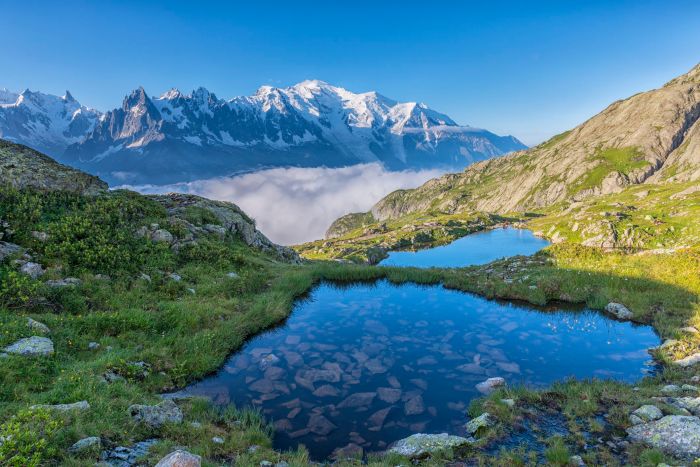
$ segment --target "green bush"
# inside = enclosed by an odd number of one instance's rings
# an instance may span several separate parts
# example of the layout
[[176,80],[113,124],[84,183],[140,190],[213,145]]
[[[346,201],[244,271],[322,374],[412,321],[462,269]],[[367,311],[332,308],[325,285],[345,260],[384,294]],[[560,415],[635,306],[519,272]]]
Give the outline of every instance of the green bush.
[[55,455],[55,450],[49,446],[49,439],[62,427],[62,422],[52,417],[51,413],[45,410],[24,410],[19,412],[0,426],[0,465],[6,466],[29,467],[38,466],[42,464],[44,460]]
[[28,305],[30,301],[36,294],[39,283],[27,276],[7,267],[0,267],[0,306],[11,308],[16,308]]

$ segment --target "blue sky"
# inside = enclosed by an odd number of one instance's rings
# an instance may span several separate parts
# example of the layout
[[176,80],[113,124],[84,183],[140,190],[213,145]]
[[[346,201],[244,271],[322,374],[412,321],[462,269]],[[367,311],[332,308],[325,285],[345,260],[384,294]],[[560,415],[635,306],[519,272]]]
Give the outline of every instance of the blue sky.
[[224,98],[253,93],[262,84],[287,85],[313,77],[359,92],[373,89],[395,99],[423,102],[462,123],[486,128],[499,133],[511,133],[531,145],[581,122],[615,100],[660,85],[700,62],[700,1],[547,1],[413,2],[409,1],[295,2],[61,1],[4,0],[0,6],[0,37],[3,45],[0,66],[0,86],[16,90],[29,89],[60,94],[67,88],[84,104],[103,110],[119,106],[124,95],[141,84],[153,95],[176,86],[185,92],[202,85]]

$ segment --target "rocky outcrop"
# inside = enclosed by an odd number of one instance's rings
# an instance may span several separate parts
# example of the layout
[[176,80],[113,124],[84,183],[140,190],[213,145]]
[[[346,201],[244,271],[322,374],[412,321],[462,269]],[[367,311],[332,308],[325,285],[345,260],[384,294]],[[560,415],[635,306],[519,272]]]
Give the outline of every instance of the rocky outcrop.
[[[235,204],[221,201],[215,201],[193,195],[171,193],[164,195],[154,195],[150,197],[161,204],[166,208],[171,221],[185,227],[190,233],[190,237],[177,241],[184,243],[196,240],[197,234],[227,234],[238,235],[247,245],[275,256],[280,260],[295,263],[300,261],[298,254],[290,248],[278,245],[272,242],[255,228],[255,222],[249,217]],[[201,227],[194,226],[186,220],[186,212],[188,208],[198,208],[208,211],[218,220],[219,225],[213,225]]]
[[101,438],[97,437],[88,437],[80,440],[73,444],[68,450],[69,453],[75,454],[79,454],[87,451],[100,450],[102,446]]
[[605,310],[608,313],[614,316],[619,319],[623,320],[627,320],[631,319],[633,315],[631,311],[622,304],[613,302],[611,302],[606,305]]
[[649,423],[638,424],[627,429],[628,438],[632,441],[644,443],[673,456],[690,461],[700,457],[700,418],[692,416],[669,415]]
[[45,191],[65,191],[88,195],[96,195],[107,190],[108,186],[98,178],[60,164],[49,157],[25,146],[8,142],[0,139],[0,184],[8,185],[18,189],[29,188]]

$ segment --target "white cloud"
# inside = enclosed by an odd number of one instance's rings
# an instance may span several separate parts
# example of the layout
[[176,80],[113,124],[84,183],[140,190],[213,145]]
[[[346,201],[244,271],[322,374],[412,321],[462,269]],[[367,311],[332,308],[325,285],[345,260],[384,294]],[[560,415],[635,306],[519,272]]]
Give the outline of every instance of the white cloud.
[[163,186],[123,186],[144,193],[180,192],[200,195],[212,199],[234,202],[256,220],[258,228],[273,241],[282,244],[291,245],[321,238],[332,221],[346,213],[366,211],[383,196],[397,189],[415,187],[434,177],[439,176],[442,172],[435,170],[391,172],[385,170],[378,164],[364,164],[341,168],[278,168],[232,177],[209,179]]

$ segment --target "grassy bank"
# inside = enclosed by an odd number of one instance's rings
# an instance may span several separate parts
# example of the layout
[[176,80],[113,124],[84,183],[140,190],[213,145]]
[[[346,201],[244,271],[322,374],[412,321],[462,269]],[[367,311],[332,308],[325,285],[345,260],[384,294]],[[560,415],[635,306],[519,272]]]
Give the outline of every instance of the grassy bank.
[[[123,191],[95,199],[75,195],[22,192],[4,189],[0,195],[0,218],[6,222],[3,239],[20,244],[48,271],[36,281],[18,273],[11,260],[0,266],[0,348],[36,333],[27,326],[28,316],[49,326],[56,354],[46,357],[9,356],[0,360],[0,417],[3,421],[0,436],[12,435],[14,442],[0,445],[0,460],[10,465],[94,465],[96,452],[73,455],[66,450],[78,439],[99,435],[107,448],[155,437],[159,439],[148,460],[154,461],[177,445],[203,456],[205,466],[235,461],[241,465],[257,465],[261,460],[286,461],[295,466],[308,464],[306,452],[277,453],[271,449],[271,428],[254,411],[215,407],[198,400],[182,402],[185,423],[152,430],[134,422],[126,411],[131,404],[158,403],[158,393],[178,388],[219,368],[227,356],[255,334],[282,321],[289,314],[296,299],[321,280],[346,281],[386,279],[395,283],[437,284],[490,297],[525,300],[538,305],[555,299],[584,303],[599,309],[611,300],[626,303],[638,321],[653,324],[662,336],[680,339],[672,350],[675,358],[699,348],[697,337],[678,331],[683,326],[700,324],[700,254],[696,248],[662,256],[612,253],[562,243],[532,257],[507,259],[484,266],[452,270],[372,267],[323,261],[294,266],[247,246],[238,236],[206,237],[176,250],[133,234],[141,226],[157,223],[182,236],[159,203]],[[496,414],[500,426],[483,438],[495,437],[531,403],[558,407],[573,418],[588,419],[601,408],[617,404],[622,412],[652,392],[633,392],[629,386],[597,382],[569,382],[542,392],[508,389],[518,403],[506,411],[495,397],[472,407],[472,414],[488,409]],[[69,403],[88,400],[90,410],[63,413],[26,409],[33,404]],[[643,384],[652,386],[687,377],[683,371],[669,370]],[[67,277],[80,278],[81,285],[57,288],[46,285],[44,281]],[[196,226],[215,221],[205,213],[193,210],[188,217]],[[398,465],[401,459],[372,460],[370,465]],[[625,428],[622,415],[613,419],[614,429]],[[513,452],[501,454],[505,464],[520,454]],[[121,377],[110,383],[102,379],[107,372]],[[212,441],[213,436],[223,438],[221,445]],[[46,232],[46,238],[31,232]]]

